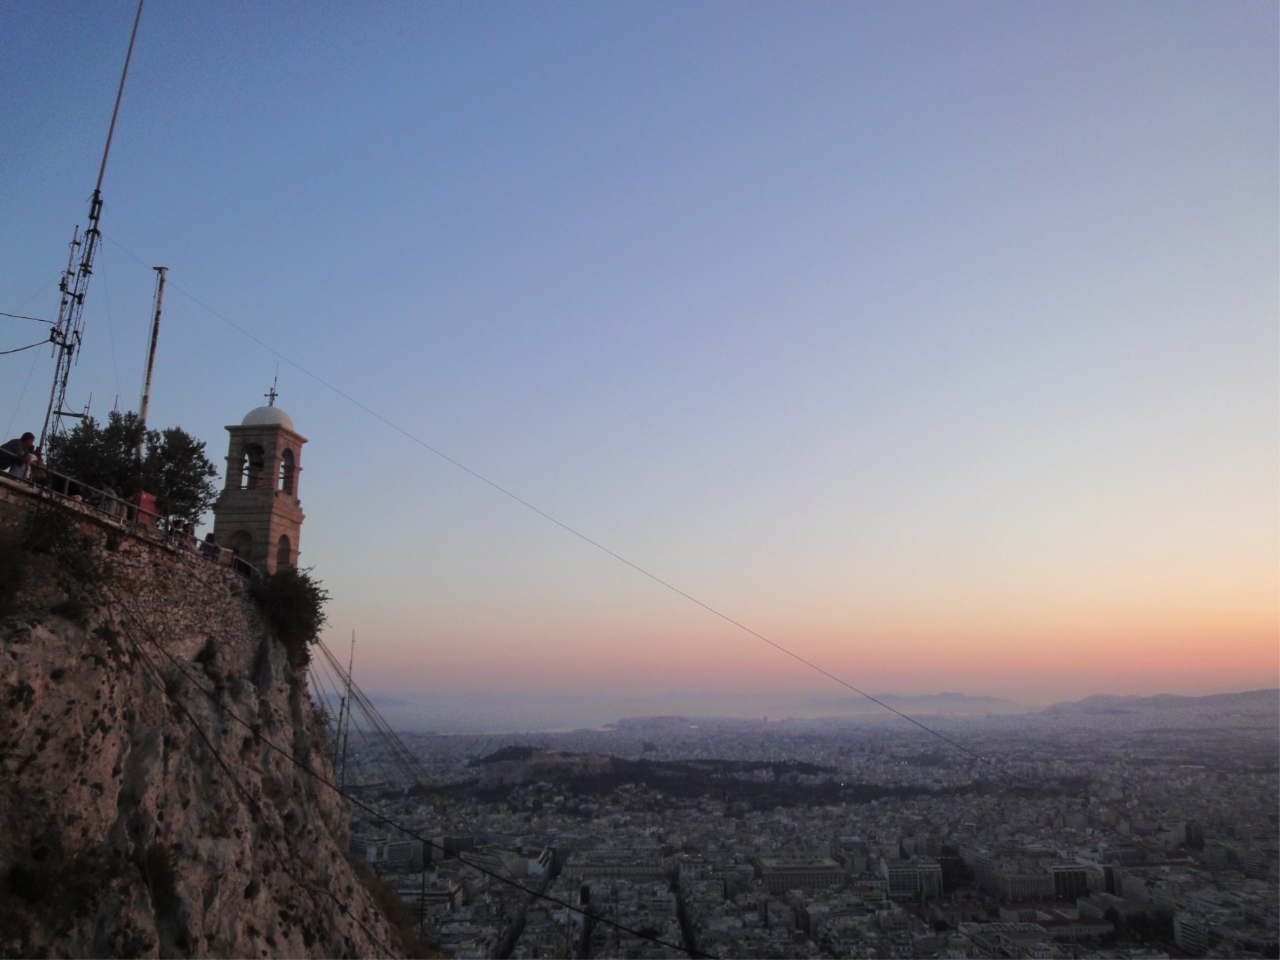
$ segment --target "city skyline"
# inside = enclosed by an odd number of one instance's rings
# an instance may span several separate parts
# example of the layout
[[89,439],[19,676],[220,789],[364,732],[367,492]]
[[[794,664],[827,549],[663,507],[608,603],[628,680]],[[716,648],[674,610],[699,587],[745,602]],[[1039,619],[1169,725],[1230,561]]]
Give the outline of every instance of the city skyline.
[[[155,263],[171,267],[151,420],[186,427],[220,463],[229,425],[262,401],[280,360],[201,307],[202,303],[415,436],[685,592],[864,690],[915,696],[953,690],[1036,706],[1098,694],[1211,693],[1276,686],[1280,673],[1278,377],[1276,8],[1262,3],[1173,8],[816,6],[486,8],[158,3],[145,9],[105,185],[104,251],[87,300],[88,339],[69,396],[96,412],[136,406]],[[575,698],[662,704],[710,695],[760,716],[781,698],[839,697],[841,688],[570,536],[399,435],[283,361],[279,402],[309,439],[301,473],[302,559],[333,594],[327,640],[337,650],[357,631],[357,678],[370,693],[492,704],[542,696],[527,718]],[[15,93],[0,108],[0,311],[49,316],[72,225],[82,223],[132,17],[127,2],[74,7],[15,3],[0,11],[0,82]],[[0,359],[0,411],[15,436],[43,414],[51,361],[35,351]],[[4,350],[35,339],[15,321],[1,326]]]

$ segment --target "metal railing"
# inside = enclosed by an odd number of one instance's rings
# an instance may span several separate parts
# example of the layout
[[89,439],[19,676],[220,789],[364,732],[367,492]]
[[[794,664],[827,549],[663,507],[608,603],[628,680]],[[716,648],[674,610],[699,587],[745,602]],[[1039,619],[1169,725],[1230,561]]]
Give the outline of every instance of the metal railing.
[[5,479],[23,484],[47,500],[69,504],[133,535],[180,550],[197,554],[209,561],[230,568],[247,577],[259,577],[261,572],[230,549],[219,545],[211,539],[201,540],[173,527],[168,518],[137,503],[123,499],[112,491],[97,488],[41,465],[30,465],[22,476],[9,471],[0,473]]

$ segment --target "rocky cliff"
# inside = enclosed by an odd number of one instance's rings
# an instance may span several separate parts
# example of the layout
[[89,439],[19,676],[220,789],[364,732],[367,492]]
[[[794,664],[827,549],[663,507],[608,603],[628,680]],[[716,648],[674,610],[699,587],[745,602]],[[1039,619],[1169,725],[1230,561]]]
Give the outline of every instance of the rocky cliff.
[[318,777],[328,777],[324,726],[314,714],[302,672],[293,668],[248,598],[243,577],[191,553],[129,535],[73,507],[44,507],[6,479],[0,481],[0,634],[0,954],[7,956],[397,956],[407,950],[343,855],[349,810]]

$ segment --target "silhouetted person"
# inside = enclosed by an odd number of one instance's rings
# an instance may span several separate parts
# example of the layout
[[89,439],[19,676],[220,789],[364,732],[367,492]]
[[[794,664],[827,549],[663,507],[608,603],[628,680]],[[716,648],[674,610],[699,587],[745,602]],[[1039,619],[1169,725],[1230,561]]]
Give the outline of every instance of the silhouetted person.
[[103,495],[101,506],[104,512],[111,516],[115,516],[121,512],[120,493],[116,486],[116,481],[113,476],[107,478],[101,490]]
[[31,478],[33,466],[42,463],[40,452],[36,447],[34,434],[27,432],[20,437],[9,441],[0,446],[0,469],[6,470],[10,475],[24,479]]

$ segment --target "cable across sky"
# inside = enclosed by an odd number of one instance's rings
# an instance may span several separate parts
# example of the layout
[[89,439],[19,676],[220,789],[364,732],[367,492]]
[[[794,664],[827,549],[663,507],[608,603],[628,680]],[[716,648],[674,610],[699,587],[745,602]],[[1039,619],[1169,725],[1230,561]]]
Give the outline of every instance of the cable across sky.
[[[204,310],[289,365],[410,441],[548,521],[578,539],[689,602],[853,693],[873,703],[1008,778],[1032,787],[1040,787],[1002,766],[999,762],[983,755],[854,685],[783,645],[719,610],[637,564],[442,451],[323,378],[307,369],[205,303],[171,280],[171,286]],[[104,234],[106,239],[140,264],[146,266],[142,260],[111,237]]]

